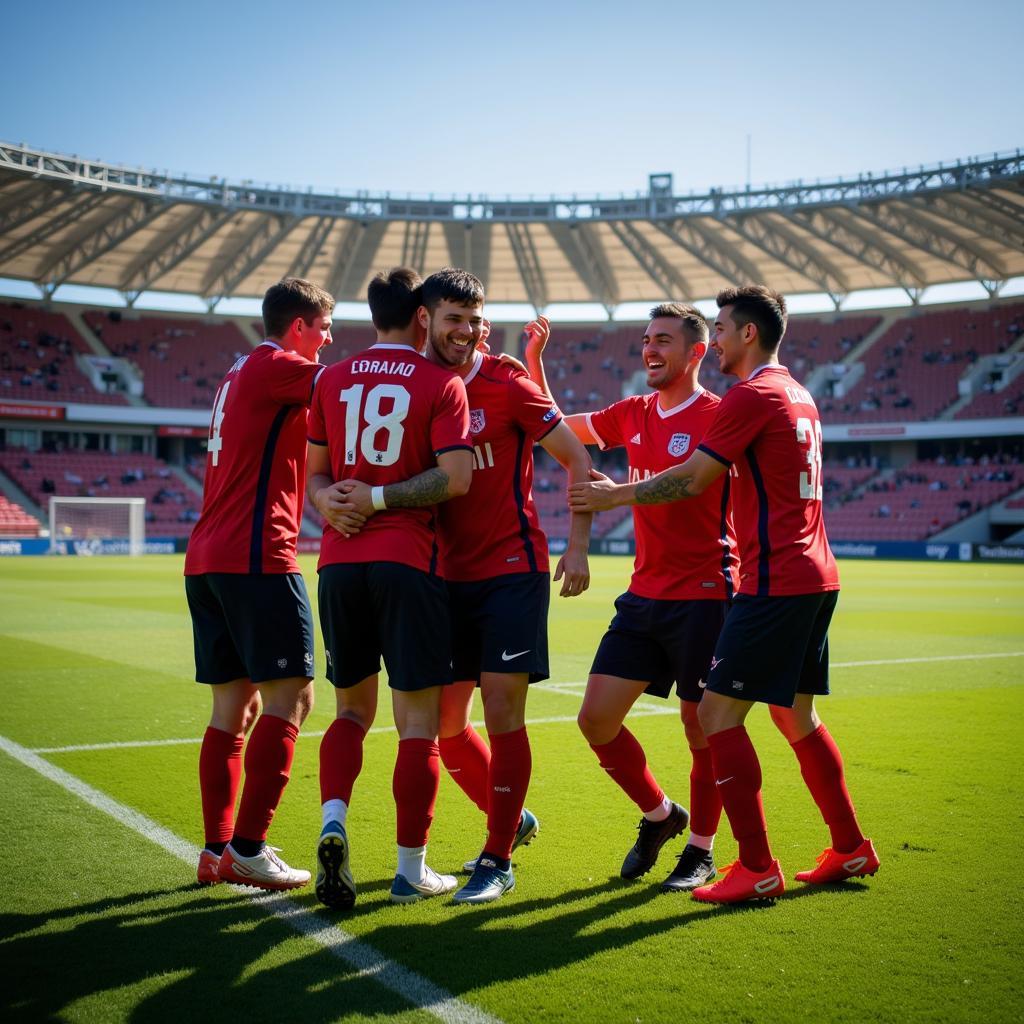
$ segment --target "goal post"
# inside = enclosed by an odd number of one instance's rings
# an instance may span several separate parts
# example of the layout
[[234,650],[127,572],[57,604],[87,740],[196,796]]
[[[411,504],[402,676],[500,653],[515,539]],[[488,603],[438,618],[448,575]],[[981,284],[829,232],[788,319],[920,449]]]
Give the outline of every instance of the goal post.
[[145,547],[145,499],[140,497],[107,498],[51,496],[49,502],[50,554],[119,554],[142,555]]

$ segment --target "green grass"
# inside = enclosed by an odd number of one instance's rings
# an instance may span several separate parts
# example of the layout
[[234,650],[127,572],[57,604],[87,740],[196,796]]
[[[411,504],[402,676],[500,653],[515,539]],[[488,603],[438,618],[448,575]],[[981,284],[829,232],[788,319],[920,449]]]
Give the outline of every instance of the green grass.
[[[850,789],[884,864],[874,879],[819,891],[794,884],[774,906],[711,908],[657,890],[671,864],[670,847],[647,880],[624,884],[616,872],[634,836],[637,813],[599,768],[573,722],[582,690],[531,693],[531,730],[535,766],[528,804],[542,820],[541,836],[517,857],[517,890],[490,908],[459,908],[443,901],[396,908],[386,901],[393,866],[392,731],[371,733],[349,820],[360,896],[355,912],[338,920],[304,893],[297,902],[469,1004],[512,1024],[540,1021],[1017,1021],[1024,1015],[1019,956],[1024,933],[1019,867],[1024,799],[1020,749],[1024,728],[1023,658],[1016,656],[844,667],[849,662],[1016,653],[1024,650],[1024,571],[1012,566],[845,562],[843,594],[832,633],[833,690],[819,707],[845,754]],[[270,913],[267,901],[229,888],[197,889],[188,865],[1,751],[0,812],[6,825],[0,952],[5,976],[0,1005],[4,1021],[167,1020],[228,1014],[241,1020],[427,1020],[429,1015],[350,967]],[[192,843],[201,841],[195,764],[209,699],[192,680],[191,638],[177,558],[0,559],[0,735],[43,754],[46,760]],[[828,839],[787,746],[758,708],[748,724],[762,761],[771,842],[788,875],[811,864]],[[629,569],[627,560],[594,558],[595,586],[584,599],[552,602],[552,683],[581,682]],[[292,779],[271,834],[291,864],[310,866],[319,823],[316,737],[300,738]],[[431,841],[431,864],[450,872],[481,845],[483,819],[448,779],[443,779]],[[686,803],[688,758],[675,714],[639,717],[631,724],[667,792]],[[317,704],[305,731],[323,730],[333,715],[333,697],[318,654]],[[50,748],[166,739],[186,743],[70,751]],[[720,864],[733,858],[735,845],[724,822],[715,852]],[[377,726],[391,721],[384,693]]]

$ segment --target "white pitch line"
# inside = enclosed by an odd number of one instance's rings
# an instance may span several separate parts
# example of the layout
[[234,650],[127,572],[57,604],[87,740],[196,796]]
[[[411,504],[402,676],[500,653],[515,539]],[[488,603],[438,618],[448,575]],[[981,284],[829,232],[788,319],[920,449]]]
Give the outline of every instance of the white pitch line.
[[[371,946],[324,920],[283,894],[251,895],[250,900],[355,969],[357,974],[375,981],[403,998],[415,1008],[422,1010],[446,1024],[503,1024],[499,1019],[459,999],[427,979],[386,957]],[[14,759],[193,867],[199,854],[197,848],[139,812],[119,802],[5,737],[0,736],[0,749]]]
[[[964,661],[1020,657],[1024,656],[1024,651],[1013,651],[924,657],[867,660],[846,662],[832,662],[831,669]],[[31,748],[35,754],[68,753],[105,750],[186,745],[198,745],[203,741],[200,737],[156,740],[123,741]],[[563,696],[577,696],[580,688],[585,688],[586,682],[567,682],[552,684],[532,684],[532,689],[540,689]],[[677,710],[673,707],[652,706],[648,708],[634,707],[629,714],[633,717],[666,714],[678,715]],[[526,726],[575,722],[576,715],[527,719]],[[300,738],[316,738],[324,736],[323,729],[300,732]],[[372,734],[395,732],[395,726],[379,726],[368,730]],[[484,722],[475,721],[474,727],[482,727]]]

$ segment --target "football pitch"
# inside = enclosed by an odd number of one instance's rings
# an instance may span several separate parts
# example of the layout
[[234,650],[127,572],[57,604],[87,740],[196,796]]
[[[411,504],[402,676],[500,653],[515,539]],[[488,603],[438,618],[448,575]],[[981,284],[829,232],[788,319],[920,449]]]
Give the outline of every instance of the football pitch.
[[[508,1022],[821,1021],[1019,1021],[1024,1015],[1022,884],[1024,691],[1024,568],[1015,565],[842,562],[843,591],[832,633],[832,693],[818,708],[844,752],[850,790],[883,862],[875,877],[816,890],[794,882],[776,903],[717,909],[658,889],[682,843],[668,844],[652,874],[628,884],[617,877],[639,815],[601,770],[574,723],[591,658],[629,574],[629,560],[594,557],[592,589],[581,599],[551,601],[552,679],[531,690],[528,712],[535,770],[527,804],[542,822],[538,839],[515,855],[517,890],[489,907],[457,907],[446,899],[393,907],[387,899],[395,859],[391,774],[396,745],[386,687],[348,819],[359,902],[349,915],[321,909],[310,889],[286,896],[194,884],[194,857],[202,841],[196,763],[210,698],[192,680],[191,636],[177,556],[140,558],[0,559],[0,798],[5,846],[0,914],[1,1014],[4,1021],[235,1020]],[[762,761],[770,838],[788,878],[812,864],[828,838],[787,745],[758,707],[747,722]],[[319,647],[316,706],[298,743],[291,782],[270,834],[289,864],[311,869],[319,827],[318,740],[335,707]],[[676,703],[644,698],[629,721],[668,795],[687,804],[689,763]],[[451,873],[480,850],[483,818],[449,779],[443,776],[429,852],[431,866]],[[736,847],[724,818],[715,851],[719,866],[733,860]],[[315,599],[315,566],[311,557],[302,566]]]

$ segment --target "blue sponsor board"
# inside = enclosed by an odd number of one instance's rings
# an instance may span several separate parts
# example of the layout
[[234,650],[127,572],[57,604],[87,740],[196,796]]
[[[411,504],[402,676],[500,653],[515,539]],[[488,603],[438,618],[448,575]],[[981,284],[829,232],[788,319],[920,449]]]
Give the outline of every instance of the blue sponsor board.
[[842,558],[856,558],[910,560],[960,561],[971,561],[973,556],[971,544],[965,542],[859,541],[829,540],[830,546],[835,556]]
[[[113,555],[127,555],[131,553],[128,538],[105,538],[64,541],[57,542],[56,547],[57,554],[80,556]],[[45,538],[29,538],[21,539],[13,538],[0,540],[0,556],[31,555],[44,555],[50,553],[50,540]],[[185,542],[178,538],[165,538],[158,537],[147,539],[144,543],[144,554],[169,554],[183,551]]]

